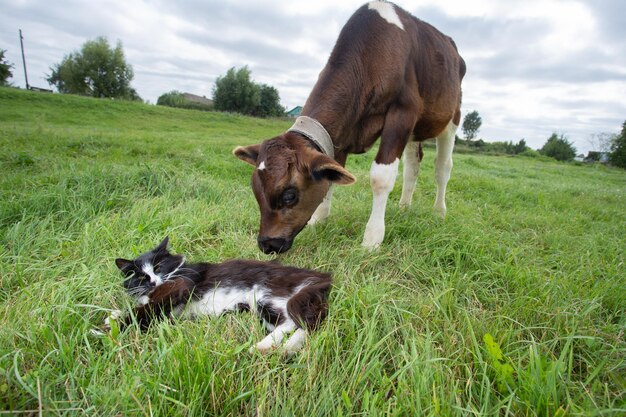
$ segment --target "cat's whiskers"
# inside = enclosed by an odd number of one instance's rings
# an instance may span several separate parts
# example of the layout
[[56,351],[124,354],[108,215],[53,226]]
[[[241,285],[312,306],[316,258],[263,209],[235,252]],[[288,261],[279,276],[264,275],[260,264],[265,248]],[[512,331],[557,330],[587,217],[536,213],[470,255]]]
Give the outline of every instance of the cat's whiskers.
[[132,297],[138,298],[145,295],[153,288],[152,286],[148,287],[143,286],[139,286],[134,288],[128,289],[128,294]]
[[182,259],[178,266],[171,272],[167,274],[162,278],[164,282],[165,281],[168,280],[177,275],[175,274],[180,271],[179,270],[182,272],[183,271],[192,270],[188,268],[181,268],[185,261],[185,260],[183,257]]

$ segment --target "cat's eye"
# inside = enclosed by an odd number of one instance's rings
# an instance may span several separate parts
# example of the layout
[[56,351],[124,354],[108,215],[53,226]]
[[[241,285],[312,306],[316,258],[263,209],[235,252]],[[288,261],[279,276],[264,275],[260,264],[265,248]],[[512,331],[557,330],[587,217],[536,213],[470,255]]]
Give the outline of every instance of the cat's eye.
[[161,269],[160,265],[156,265],[153,269],[153,270],[155,273],[159,273]]
[[285,206],[290,206],[294,205],[297,201],[297,192],[294,188],[290,188],[283,192],[283,193],[281,197],[282,204]]

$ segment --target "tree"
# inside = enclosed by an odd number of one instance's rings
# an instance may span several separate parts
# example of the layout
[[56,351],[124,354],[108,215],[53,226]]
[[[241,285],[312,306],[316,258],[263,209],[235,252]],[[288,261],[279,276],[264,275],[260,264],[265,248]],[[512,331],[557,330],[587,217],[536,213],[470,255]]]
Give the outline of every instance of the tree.
[[280,99],[278,90],[271,86],[264,84],[260,85],[260,101],[255,114],[260,117],[276,117],[284,115],[285,111],[284,107],[280,105]]
[[609,162],[613,165],[626,169],[626,121],[622,124],[622,129],[620,134],[614,136],[611,144],[609,156]]
[[541,154],[554,158],[560,161],[567,161],[572,160],[576,155],[576,149],[571,142],[568,141],[566,136],[562,134],[558,135],[554,132],[540,150]]
[[213,99],[216,110],[221,111],[228,111],[246,114],[253,114],[260,102],[260,88],[250,78],[251,71],[245,66],[237,70],[233,67],[228,70],[226,75],[217,78],[213,92]]
[[514,154],[519,154],[529,149],[527,145],[526,144],[525,139],[520,139],[520,141],[516,144],[514,146]]
[[263,84],[256,84],[251,78],[251,72],[246,65],[240,69],[230,68],[225,75],[217,78],[213,92],[213,100],[216,111],[228,111],[262,117],[280,116],[284,114],[284,109],[280,104],[280,99],[278,91],[274,87]]
[[8,86],[9,84],[8,79],[12,77],[13,75],[12,71],[13,65],[6,60],[5,57],[6,50],[0,50],[0,86]]
[[466,139],[471,140],[475,138],[482,124],[482,120],[478,112],[474,110],[466,115],[463,122],[462,127]]
[[591,134],[588,140],[588,142],[591,147],[593,151],[597,151],[599,153],[609,153],[610,151],[611,145],[613,142],[615,134],[606,132],[595,134]]
[[103,37],[99,37],[94,40],[85,42],[82,46],[80,51],[76,51],[65,56],[62,62],[51,68],[52,73],[47,79],[48,83],[55,86],[59,92],[97,97],[119,98],[133,100],[141,100],[130,84],[134,76],[132,66],[126,62],[121,42],[118,42],[115,48],[111,48],[107,39]]

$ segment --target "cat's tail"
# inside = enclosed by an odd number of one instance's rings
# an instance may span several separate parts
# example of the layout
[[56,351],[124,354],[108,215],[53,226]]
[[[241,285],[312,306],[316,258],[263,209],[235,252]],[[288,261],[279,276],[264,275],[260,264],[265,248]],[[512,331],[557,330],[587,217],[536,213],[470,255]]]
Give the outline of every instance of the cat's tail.
[[178,279],[169,280],[153,289],[148,296],[150,301],[147,304],[134,308],[131,314],[125,318],[120,324],[121,328],[127,327],[135,320],[142,330],[147,330],[151,323],[160,319],[171,317],[173,311],[176,307],[186,304],[192,295],[194,284],[191,280],[184,278],[176,278]]
[[313,277],[306,286],[302,287],[299,291],[290,298],[287,304],[287,311],[292,320],[300,327],[309,330],[315,330],[328,314],[328,296],[331,286],[331,278],[330,274],[320,274],[320,276]]

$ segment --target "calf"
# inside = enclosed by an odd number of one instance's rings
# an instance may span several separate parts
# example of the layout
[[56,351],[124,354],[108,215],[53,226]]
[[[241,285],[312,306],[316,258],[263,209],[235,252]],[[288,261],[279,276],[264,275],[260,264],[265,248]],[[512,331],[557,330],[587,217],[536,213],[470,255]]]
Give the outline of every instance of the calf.
[[348,154],[366,152],[380,136],[380,146],[370,170],[370,181],[373,192],[372,212],[366,227],[362,245],[374,249],[383,241],[385,230],[384,218],[387,201],[397,175],[399,160],[404,151],[403,186],[400,206],[408,206],[411,201],[422,156],[421,142],[430,138],[436,139],[435,177],[437,186],[435,209],[443,217],[446,211],[445,198],[446,186],[450,176],[455,133],[460,121],[461,83],[466,67],[452,39],[391,3],[383,1],[373,1],[359,8],[343,28],[327,63],[305,104],[302,113],[290,130],[260,144],[236,148],[233,152],[236,156],[255,167],[252,178],[252,187],[260,208],[261,216],[258,244],[264,253],[288,251],[295,237],[305,226],[325,219],[329,214],[333,184],[347,185],[355,182],[355,177],[344,168]]

